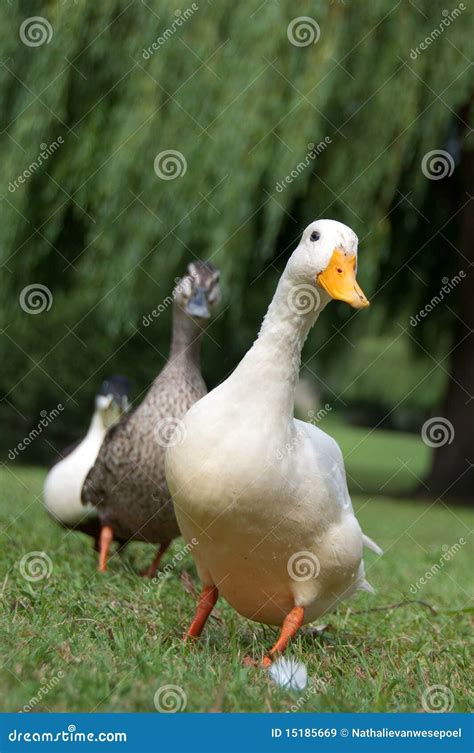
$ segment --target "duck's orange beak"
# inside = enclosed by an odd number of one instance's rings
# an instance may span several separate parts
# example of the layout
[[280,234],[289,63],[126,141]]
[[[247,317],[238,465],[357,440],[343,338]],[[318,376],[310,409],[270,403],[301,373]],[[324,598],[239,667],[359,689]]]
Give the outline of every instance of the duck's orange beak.
[[347,257],[341,249],[336,248],[333,253],[330,261],[325,270],[316,276],[316,281],[332,298],[346,302],[355,308],[363,308],[369,306],[369,302],[356,280],[355,267],[356,269],[356,256]]

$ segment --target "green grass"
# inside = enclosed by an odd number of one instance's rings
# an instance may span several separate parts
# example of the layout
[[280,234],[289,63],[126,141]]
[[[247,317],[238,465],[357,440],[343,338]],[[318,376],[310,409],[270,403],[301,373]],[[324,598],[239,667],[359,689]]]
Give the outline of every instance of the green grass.
[[[421,696],[426,687],[442,684],[453,695],[453,711],[470,710],[468,638],[472,610],[467,609],[473,582],[468,542],[415,593],[409,588],[438,562],[446,548],[461,540],[468,541],[474,515],[467,510],[360,494],[353,499],[363,528],[386,549],[382,559],[369,552],[365,557],[369,580],[377,590],[376,597],[362,593],[319,621],[323,631],[304,630],[287,652],[307,665],[310,681],[305,691],[297,692],[276,688],[260,670],[241,666],[245,654],[257,656],[275,640],[276,630],[244,620],[221,600],[198,645],[184,646],[180,638],[194,611],[192,585],[199,586],[190,554],[177,565],[172,574],[153,586],[135,575],[134,568],[146,565],[154,554],[152,548],[135,543],[124,557],[113,555],[107,575],[95,573],[96,560],[89,538],[60,530],[47,518],[42,509],[40,497],[45,471],[12,465],[0,471],[0,502],[2,595],[0,628],[2,635],[0,690],[3,711],[19,711],[36,696],[35,711],[154,711],[154,692],[166,685],[179,686],[187,697],[186,711],[288,711],[297,706],[302,711],[422,711]],[[428,458],[416,439],[378,432],[361,442],[368,432],[334,425],[330,429],[344,448],[353,487],[367,489],[386,484],[386,491],[422,472]],[[21,574],[19,562],[30,551],[45,551],[52,561],[52,576],[30,584]],[[433,606],[435,614],[422,604],[411,603],[392,609],[372,610],[416,598]],[[166,561],[184,545],[178,539]]]

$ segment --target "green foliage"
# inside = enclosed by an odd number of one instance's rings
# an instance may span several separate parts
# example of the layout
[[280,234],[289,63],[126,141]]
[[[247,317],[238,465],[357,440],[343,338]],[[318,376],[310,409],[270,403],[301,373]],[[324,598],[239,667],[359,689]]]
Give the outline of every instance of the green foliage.
[[[287,27],[296,14],[293,2],[203,3],[154,53],[142,54],[178,17],[164,0],[145,3],[114,0],[105,3],[35,2],[33,14],[47,17],[54,32],[50,43],[33,48],[18,41],[19,24],[33,11],[29,3],[0,5],[0,82],[3,92],[0,150],[4,183],[0,212],[0,258],[3,264],[0,314],[5,332],[0,341],[0,392],[9,399],[2,414],[12,432],[21,436],[42,410],[63,401],[68,409],[69,431],[84,420],[84,410],[101,378],[112,372],[127,373],[141,394],[163,363],[169,340],[169,310],[145,330],[141,319],[163,301],[191,257],[211,258],[221,268],[225,296],[223,310],[204,343],[205,375],[211,386],[232,368],[252,341],[285,261],[307,222],[322,216],[336,218],[354,227],[361,240],[360,276],[374,307],[348,327],[353,341],[384,331],[384,316],[394,319],[390,277],[404,268],[414,249],[413,211],[409,202],[393,216],[401,187],[416,206],[433,188],[420,169],[421,158],[429,149],[442,148],[457,121],[455,114],[468,99],[469,10],[449,26],[443,37],[412,61],[409,53],[443,20],[442,0],[414,5],[380,0],[368,3],[302,2],[296,12],[316,18],[321,32],[319,43],[300,48],[288,42]],[[37,316],[25,314],[18,304],[22,289],[33,282],[48,286],[54,297],[52,309]],[[184,154],[188,171],[176,180],[161,180],[154,171],[155,155],[171,148]],[[308,144],[317,144],[328,136],[332,143],[281,193],[275,188],[308,153]],[[419,296],[414,279],[404,270],[404,290],[395,313],[405,328]],[[335,305],[319,321],[317,341],[321,346],[352,314]],[[50,144],[61,137],[64,143],[13,193],[7,186],[38,158],[41,144]],[[424,263],[433,288],[453,262]],[[322,349],[321,360],[335,351],[330,344]],[[452,320],[442,322],[449,341]],[[338,340],[337,353],[347,347]]]
[[325,394],[330,403],[352,406],[356,418],[358,411],[368,419],[372,417],[374,425],[383,420],[384,426],[412,430],[421,423],[431,407],[438,401],[446,382],[446,373],[441,370],[434,359],[414,357],[410,341],[401,330],[397,336],[369,336],[361,339],[356,348],[350,346],[341,350],[339,357],[329,363],[324,373]]

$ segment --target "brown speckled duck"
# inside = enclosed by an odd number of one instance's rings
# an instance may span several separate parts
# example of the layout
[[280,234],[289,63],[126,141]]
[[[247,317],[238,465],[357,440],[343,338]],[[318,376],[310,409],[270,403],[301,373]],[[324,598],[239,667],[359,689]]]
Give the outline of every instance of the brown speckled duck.
[[105,572],[109,548],[113,539],[126,541],[135,540],[159,545],[158,552],[145,574],[151,577],[155,575],[161,558],[173,539],[180,535],[165,477],[164,467],[165,453],[168,445],[181,441],[181,420],[190,407],[207,392],[200,368],[200,347],[203,332],[210,320],[219,298],[219,272],[212,264],[198,261],[189,264],[186,275],[178,282],[173,292],[173,324],[171,350],[168,360],[140,405],[129,413],[108,431],[94,465],[86,477],[82,491],[82,503],[97,508],[101,524],[99,570]]

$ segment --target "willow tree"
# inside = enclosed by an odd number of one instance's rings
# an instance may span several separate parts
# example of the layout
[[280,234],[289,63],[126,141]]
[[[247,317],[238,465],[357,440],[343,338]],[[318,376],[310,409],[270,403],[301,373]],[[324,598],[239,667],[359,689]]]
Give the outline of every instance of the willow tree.
[[[353,226],[361,239],[361,274],[375,304],[363,319],[335,309],[333,316],[354,341],[399,322],[404,329],[426,294],[438,287],[439,279],[456,271],[456,218],[451,199],[434,218],[427,211],[438,183],[421,168],[425,155],[434,150],[468,154],[466,123],[469,105],[468,52],[471,16],[462,3],[447,16],[442,2],[394,3],[384,0],[369,3],[303,2],[296,8],[290,0],[243,3],[194,3],[175,13],[164,0],[142,3],[117,0],[100,3],[46,2],[1,4],[0,13],[1,84],[3,92],[1,149],[4,183],[0,220],[2,270],[2,390],[11,439],[36,422],[40,410],[65,401],[73,428],[100,377],[113,370],[134,375],[138,393],[145,389],[165,356],[169,327],[169,306],[146,327],[147,316],[167,298],[173,281],[191,257],[208,257],[221,267],[225,294],[224,308],[205,345],[205,373],[211,385],[233,367],[253,337],[280,270],[304,226],[316,216],[331,216]],[[455,333],[454,321],[435,312],[413,335],[414,349],[425,348],[430,330],[440,334],[428,347],[430,358],[450,351]],[[318,328],[318,344],[328,341],[317,367],[341,352],[327,316]],[[455,424],[474,409],[451,395],[445,410]],[[448,241],[433,227],[434,240],[424,243],[430,223],[451,212]],[[45,285],[35,313],[25,312],[25,287]],[[469,297],[460,288],[448,299],[455,318]],[[441,452],[453,450],[466,433],[464,428]],[[457,180],[456,171],[438,184],[443,187]],[[448,487],[452,467],[438,485]],[[413,257],[423,269],[411,275]]]

